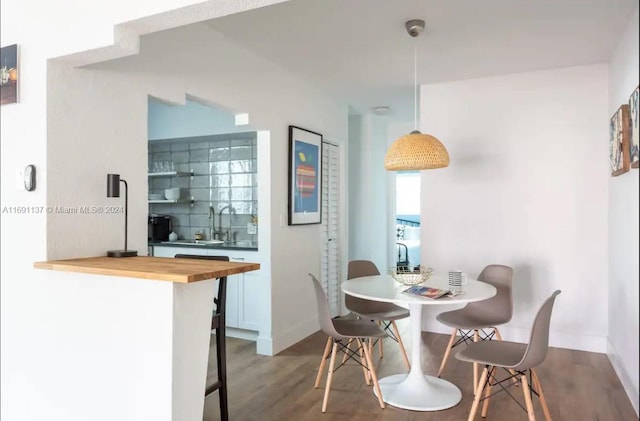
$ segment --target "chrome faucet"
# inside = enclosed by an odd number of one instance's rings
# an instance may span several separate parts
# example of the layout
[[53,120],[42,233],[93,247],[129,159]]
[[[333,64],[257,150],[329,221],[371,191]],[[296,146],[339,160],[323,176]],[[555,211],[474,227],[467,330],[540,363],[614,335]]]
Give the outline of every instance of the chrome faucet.
[[[224,210],[228,210],[230,209],[229,205],[227,205],[220,209],[218,215],[219,220],[218,221],[219,231],[219,235],[222,236],[226,234],[223,239],[227,242],[229,240],[228,235],[228,231],[225,233],[222,229],[222,214]],[[230,219],[230,215],[229,218],[229,225],[231,224]]]
[[[218,233],[219,239],[223,239],[223,237],[225,241],[231,241],[230,235],[231,233],[231,215],[236,212],[231,206],[227,205],[220,209],[218,213],[218,226],[219,228]],[[222,230],[222,214],[224,210],[227,210],[229,215],[229,224],[227,230],[225,231]]]
[[209,232],[209,238],[210,240],[214,240],[216,236],[215,221],[215,211],[213,207],[214,206],[209,206],[209,217],[210,221]]

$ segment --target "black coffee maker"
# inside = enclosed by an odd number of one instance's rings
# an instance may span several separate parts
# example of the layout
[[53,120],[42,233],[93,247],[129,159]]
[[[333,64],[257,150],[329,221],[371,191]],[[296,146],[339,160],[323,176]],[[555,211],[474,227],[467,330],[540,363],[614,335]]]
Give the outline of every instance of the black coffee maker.
[[148,241],[156,242],[159,241],[168,241],[169,235],[172,231],[172,224],[170,215],[155,215],[151,214],[153,215],[149,215],[148,222]]

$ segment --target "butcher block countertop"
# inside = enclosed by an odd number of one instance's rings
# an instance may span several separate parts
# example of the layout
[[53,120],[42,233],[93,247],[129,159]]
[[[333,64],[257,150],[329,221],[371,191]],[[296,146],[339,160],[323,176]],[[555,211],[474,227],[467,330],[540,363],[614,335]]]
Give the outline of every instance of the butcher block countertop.
[[101,275],[127,277],[183,283],[188,283],[227,276],[257,270],[261,267],[258,263],[233,262],[200,259],[153,257],[142,256],[118,258],[101,256],[96,257],[38,262],[34,263],[35,268],[61,271],[85,273]]

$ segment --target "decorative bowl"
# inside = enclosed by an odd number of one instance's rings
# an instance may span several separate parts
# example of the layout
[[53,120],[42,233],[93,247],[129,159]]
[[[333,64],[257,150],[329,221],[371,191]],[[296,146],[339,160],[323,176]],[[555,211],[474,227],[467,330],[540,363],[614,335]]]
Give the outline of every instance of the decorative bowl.
[[389,270],[389,274],[398,282],[405,285],[415,285],[423,283],[429,280],[434,269],[421,265],[419,271],[412,271],[404,269],[392,268]]
[[164,194],[166,199],[169,200],[178,200],[180,197],[180,188],[166,188]]

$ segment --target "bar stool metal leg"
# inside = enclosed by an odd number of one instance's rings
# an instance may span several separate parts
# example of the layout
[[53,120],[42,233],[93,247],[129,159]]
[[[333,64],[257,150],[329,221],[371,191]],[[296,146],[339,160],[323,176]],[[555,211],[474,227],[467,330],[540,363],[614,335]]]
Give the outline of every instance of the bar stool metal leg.
[[223,277],[219,279],[219,285],[215,311],[212,317],[212,322],[211,329],[215,330],[216,340],[216,349],[217,365],[218,381],[207,388],[205,392],[205,397],[217,390],[219,391],[220,416],[222,421],[228,421],[227,377],[226,374],[226,335],[225,329],[226,323],[225,311],[226,303],[226,288],[227,278]]

